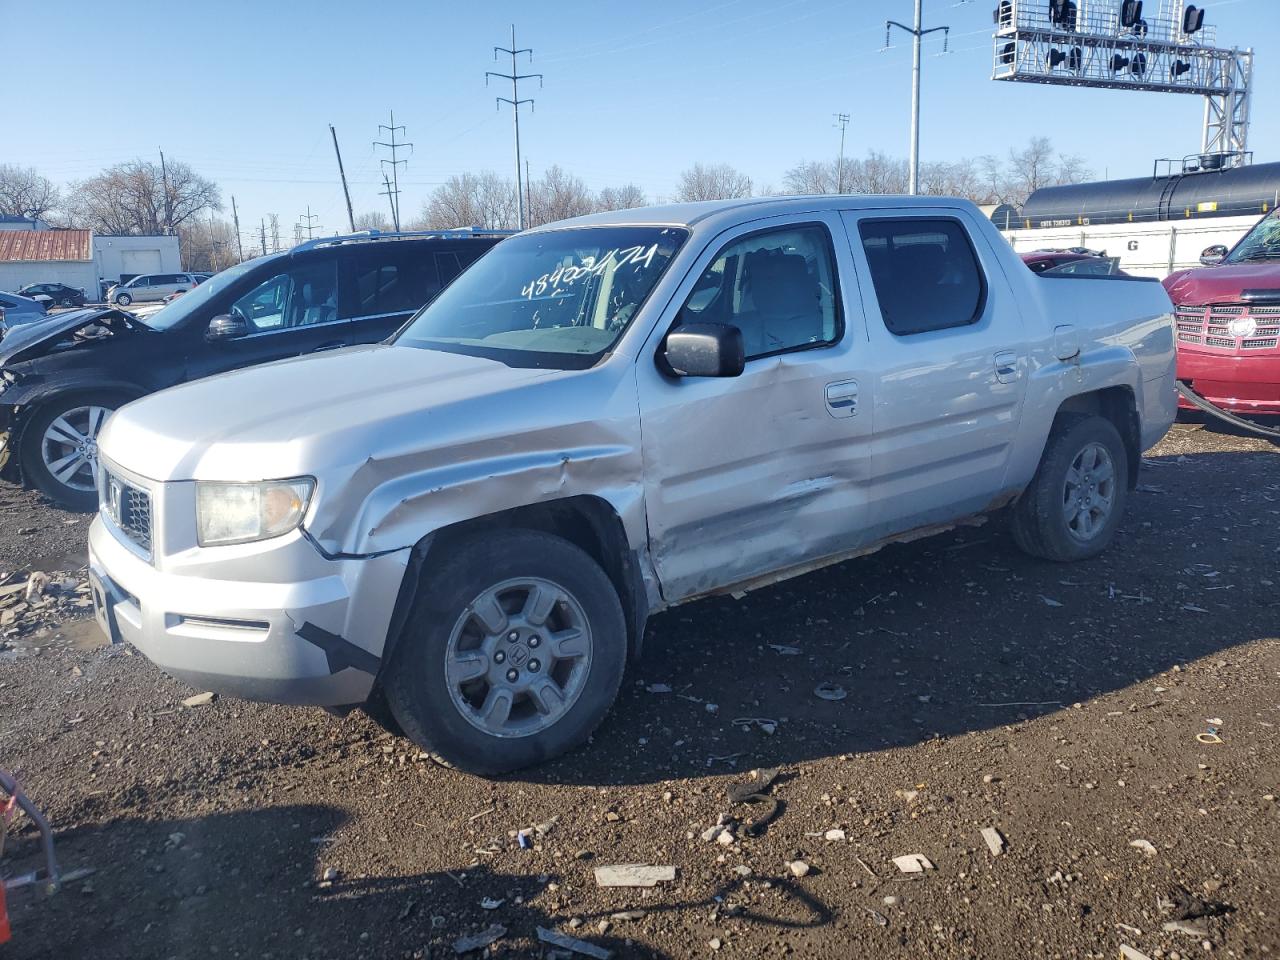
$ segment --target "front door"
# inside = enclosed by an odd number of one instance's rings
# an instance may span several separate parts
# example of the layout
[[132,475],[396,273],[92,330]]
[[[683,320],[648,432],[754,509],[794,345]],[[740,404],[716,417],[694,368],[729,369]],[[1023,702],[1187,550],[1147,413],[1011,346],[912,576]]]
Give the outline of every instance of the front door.
[[1027,347],[1021,316],[995,253],[963,210],[915,208],[910,212],[863,211],[843,213],[859,271],[871,280],[860,287],[876,369],[873,443],[874,477],[869,503],[873,537],[880,537],[955,519],[988,508],[1005,490],[1007,471],[1028,375]]
[[351,339],[351,322],[339,317],[336,263],[331,255],[299,262],[283,261],[280,270],[241,295],[230,304],[227,312],[245,320],[249,333],[235,339],[210,343],[200,339],[189,360],[188,379],[195,379],[249,365],[347,346]]
[[[674,601],[805,564],[859,546],[866,521],[866,491],[870,476],[868,355],[864,322],[848,245],[838,216],[814,214],[803,218],[770,218],[720,235],[703,251],[637,362],[642,429],[646,505],[652,554],[665,599]],[[746,363],[742,376],[728,378],[677,377],[664,374],[654,362],[667,332],[677,321],[738,325],[744,336]]]

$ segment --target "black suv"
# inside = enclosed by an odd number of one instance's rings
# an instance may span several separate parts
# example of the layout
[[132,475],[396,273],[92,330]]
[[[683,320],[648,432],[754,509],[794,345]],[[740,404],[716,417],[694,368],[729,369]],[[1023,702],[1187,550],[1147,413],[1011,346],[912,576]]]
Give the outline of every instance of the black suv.
[[73,288],[61,283],[38,283],[28,285],[16,291],[20,295],[30,298],[48,297],[50,306],[72,307],[85,305],[86,300],[85,290]]
[[126,402],[173,385],[250,365],[384,339],[506,234],[462,230],[434,233],[366,234],[317,240],[225,270],[144,319],[118,307],[70,311],[11,331],[0,343],[0,475],[34,485],[54,500],[75,509],[95,507],[96,437],[108,415]]

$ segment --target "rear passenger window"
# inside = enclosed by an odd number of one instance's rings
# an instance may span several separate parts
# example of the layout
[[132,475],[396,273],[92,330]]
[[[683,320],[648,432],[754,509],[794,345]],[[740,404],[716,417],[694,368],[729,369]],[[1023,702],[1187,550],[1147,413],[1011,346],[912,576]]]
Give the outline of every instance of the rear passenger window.
[[435,261],[429,253],[419,251],[387,250],[380,255],[363,258],[356,265],[354,282],[355,296],[351,316],[356,317],[372,316],[416,311],[434,297],[440,287]]
[[952,219],[862,220],[859,228],[881,313],[888,330],[895,335],[904,336],[972,324],[979,319],[985,294],[983,277],[970,241],[963,227]]
[[681,312],[681,322],[707,322],[737,326],[742,332],[746,359],[835,342],[840,335],[833,256],[827,231],[818,225],[809,225],[755,234],[725,246],[701,275]]

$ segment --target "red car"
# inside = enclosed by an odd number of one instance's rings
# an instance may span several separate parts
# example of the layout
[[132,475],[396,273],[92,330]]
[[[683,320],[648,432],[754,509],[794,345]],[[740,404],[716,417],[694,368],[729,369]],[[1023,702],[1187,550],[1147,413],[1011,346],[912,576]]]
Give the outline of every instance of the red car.
[[1280,415],[1280,209],[1263,217],[1229,252],[1224,246],[1209,247],[1200,258],[1205,267],[1175,272],[1162,282],[1175,305],[1178,350],[1177,377],[1213,404],[1233,413]]

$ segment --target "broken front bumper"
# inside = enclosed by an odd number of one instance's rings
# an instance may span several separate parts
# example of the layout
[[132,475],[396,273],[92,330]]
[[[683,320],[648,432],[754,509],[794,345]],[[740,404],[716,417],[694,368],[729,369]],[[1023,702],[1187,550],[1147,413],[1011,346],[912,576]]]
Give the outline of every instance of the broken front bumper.
[[[1267,355],[1252,356],[1202,352],[1180,347],[1177,359],[1177,375],[1179,380],[1189,382],[1195,391],[1217,406],[1230,412],[1245,414],[1280,414],[1280,352],[1269,351]],[[1184,400],[1179,400],[1183,409],[1195,409]]]
[[[267,567],[299,577],[283,583],[236,577],[237,555],[230,547],[200,549],[200,575],[159,568],[125,543],[101,514],[92,522],[89,539],[90,575],[98,621],[113,642],[128,642],[163,670],[201,689],[264,702],[334,706],[362,703],[371,693],[409,550],[372,558],[326,559],[298,532],[253,545],[253,556],[238,563],[257,572]],[[214,561],[219,550],[229,558],[224,565]]]

